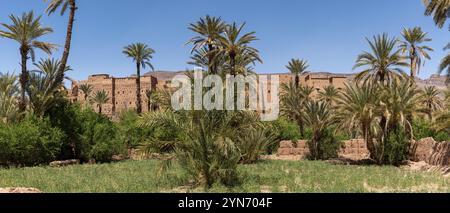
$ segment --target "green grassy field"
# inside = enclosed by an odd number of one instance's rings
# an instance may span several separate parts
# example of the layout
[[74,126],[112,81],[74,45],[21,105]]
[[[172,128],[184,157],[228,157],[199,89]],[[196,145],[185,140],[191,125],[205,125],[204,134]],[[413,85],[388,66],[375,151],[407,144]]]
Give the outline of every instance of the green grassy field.
[[[254,165],[244,165],[239,167],[243,178],[242,184],[234,188],[227,188],[219,186],[214,187],[208,192],[450,192],[450,179],[434,173],[417,172],[391,167],[365,166],[346,166],[334,165],[324,162],[315,162],[303,161],[299,162],[277,161],[263,161]],[[157,175],[159,161],[127,161],[113,164],[71,166],[63,168],[48,168],[42,167],[34,168],[0,169],[0,187],[34,187],[46,192],[189,192],[203,192],[203,188],[196,188],[188,187],[188,181],[181,169],[176,167],[172,169],[164,176]]]

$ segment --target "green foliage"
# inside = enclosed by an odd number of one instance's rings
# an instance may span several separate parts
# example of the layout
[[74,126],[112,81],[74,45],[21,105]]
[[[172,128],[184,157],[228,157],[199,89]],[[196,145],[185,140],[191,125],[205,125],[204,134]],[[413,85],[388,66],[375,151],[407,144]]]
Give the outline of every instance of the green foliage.
[[82,139],[81,156],[82,160],[94,159],[98,162],[110,162],[113,155],[124,154],[126,153],[126,148],[125,144],[116,138],[117,134],[117,130],[113,122],[107,118],[94,112],[88,108],[82,110],[79,112],[80,120],[83,125],[81,131],[81,141]]
[[242,137],[237,140],[236,144],[239,149],[241,156],[241,163],[250,164],[254,163],[259,160],[261,154],[265,154],[268,148],[277,142],[275,135],[271,131],[266,129],[260,128],[254,129],[252,128],[245,131]]
[[450,135],[447,133],[443,131],[437,131],[433,128],[432,123],[426,120],[422,119],[417,119],[413,121],[414,140],[418,140],[429,137],[433,137],[436,141],[449,141],[450,139]]
[[408,134],[407,134],[401,129],[397,129],[390,132],[384,144],[383,151],[384,156],[383,158],[385,162],[384,163],[386,164],[398,166],[402,164],[404,161],[408,159],[409,153],[410,142],[408,138]]
[[135,148],[140,145],[151,135],[151,131],[141,128],[137,125],[137,121],[139,117],[137,113],[133,110],[129,110],[121,113],[119,117],[119,120],[116,125],[118,132],[118,136],[117,134],[118,139],[122,141],[128,148]]
[[47,163],[56,159],[60,152],[64,136],[61,130],[52,127],[48,119],[43,120],[30,116],[20,122],[13,124],[0,124],[0,165],[11,166],[9,165],[26,166],[33,166]]
[[275,132],[278,139],[281,140],[299,140],[301,137],[299,129],[299,126],[294,122],[290,121],[286,118],[285,117],[281,117],[278,119],[270,123],[273,129],[273,132]]

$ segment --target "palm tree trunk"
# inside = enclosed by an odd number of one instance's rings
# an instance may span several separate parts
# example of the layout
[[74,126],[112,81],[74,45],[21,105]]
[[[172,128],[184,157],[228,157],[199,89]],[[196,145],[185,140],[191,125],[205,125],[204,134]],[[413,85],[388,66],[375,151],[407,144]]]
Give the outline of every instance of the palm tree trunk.
[[64,72],[67,65],[67,63],[70,51],[73,30],[73,26],[75,18],[75,13],[77,9],[75,0],[71,0],[69,1],[70,7],[70,11],[69,18],[66,35],[64,50],[61,61],[61,65],[59,68],[59,72],[63,76],[58,76],[58,81],[62,81],[64,77]]
[[141,114],[142,112],[141,92],[141,81],[140,70],[141,64],[139,62],[135,65],[137,65],[137,70],[136,87],[136,99],[137,101],[136,106],[136,110],[138,114]]
[[98,104],[98,110],[100,115],[102,115],[102,105],[100,104]]
[[19,112],[25,112],[26,108],[26,89],[28,82],[29,78],[27,68],[27,57],[29,50],[27,46],[23,45],[22,45],[20,49],[21,57],[21,67],[22,69],[20,77],[21,92],[21,96],[19,104]]
[[209,71],[212,74],[217,74],[215,66],[215,63],[213,62],[214,58],[214,54],[211,53],[214,51],[214,46],[212,44],[208,44],[209,53],[208,55]]
[[295,85],[298,89],[299,88],[300,82],[300,78],[298,74],[295,76]]

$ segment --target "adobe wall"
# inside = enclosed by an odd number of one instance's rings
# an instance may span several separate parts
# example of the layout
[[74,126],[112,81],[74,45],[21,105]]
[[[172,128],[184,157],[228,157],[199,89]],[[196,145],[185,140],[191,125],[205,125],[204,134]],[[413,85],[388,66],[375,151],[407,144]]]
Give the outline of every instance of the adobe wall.
[[[369,152],[366,145],[365,141],[362,139],[351,139],[353,140],[343,141],[341,148],[338,152],[339,156],[353,159],[364,159],[369,156]],[[280,142],[280,147],[277,153],[278,156],[299,156],[303,159],[306,159],[310,152],[306,140],[300,140],[295,143],[291,141],[284,141]]]

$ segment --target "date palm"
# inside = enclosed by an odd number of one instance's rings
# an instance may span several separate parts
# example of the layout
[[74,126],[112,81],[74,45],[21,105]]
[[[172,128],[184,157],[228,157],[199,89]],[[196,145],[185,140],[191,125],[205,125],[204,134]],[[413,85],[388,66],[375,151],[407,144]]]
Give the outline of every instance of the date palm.
[[[60,8],[61,8],[60,14],[63,16],[69,7],[69,11],[70,10],[67,28],[65,41],[64,50],[61,60],[61,66],[59,72],[60,73],[64,73],[64,69],[66,68],[70,52],[72,36],[76,10],[78,9],[76,5],[76,0],[44,0],[45,2],[49,1],[49,4],[46,10],[47,14],[50,15]],[[58,77],[62,79],[61,75]]]
[[250,46],[251,42],[257,40],[254,32],[247,33],[241,36],[242,31],[245,26],[245,23],[239,26],[235,23],[231,24],[233,25],[228,25],[225,29],[224,33],[219,37],[220,45],[219,54],[223,54],[227,57],[229,61],[230,73],[233,77],[237,75],[237,71],[236,66],[237,58],[240,55],[246,55],[247,58],[252,58],[253,61],[257,61],[262,63],[262,59],[261,61],[258,50]]
[[334,102],[335,104],[340,94],[340,91],[333,86],[334,85],[330,85],[326,87],[325,86],[324,90],[319,92],[319,100],[327,103],[331,106],[333,106]]
[[336,114],[336,118],[339,122],[339,126],[343,129],[354,130],[358,130],[361,135],[365,140],[372,159],[376,159],[376,148],[373,140],[372,140],[379,130],[378,108],[379,87],[374,86],[372,82],[368,82],[363,84],[348,84],[337,101],[338,111]]
[[192,53],[200,54],[203,59],[203,64],[208,67],[208,71],[212,74],[217,74],[217,68],[218,64],[216,61],[217,52],[219,43],[219,39],[221,35],[224,31],[226,26],[225,22],[219,17],[212,17],[208,15],[206,17],[202,18],[195,24],[190,24],[189,29],[194,32],[198,35],[190,39],[188,43],[193,45]]
[[141,66],[144,70],[147,66],[149,67],[153,70],[155,69],[154,68],[150,61],[153,57],[153,55],[155,51],[147,45],[142,43],[134,43],[124,48],[123,52],[127,57],[132,58],[136,65],[137,78],[136,79],[136,101],[137,99],[136,107],[137,105],[136,110],[138,114],[142,114],[142,105],[141,84]]
[[36,63],[35,64],[37,70],[32,72],[30,76],[30,85],[28,88],[28,92],[30,99],[30,106],[36,116],[43,117],[48,110],[54,105],[57,100],[63,98],[63,93],[60,92],[63,87],[63,81],[60,77],[65,75],[65,73],[71,69],[67,66],[63,71],[63,73],[60,73],[61,62],[59,60],[51,59],[43,59]]
[[402,33],[403,40],[399,42],[402,53],[407,53],[410,60],[410,77],[414,80],[420,71],[421,66],[425,63],[424,59],[430,60],[431,58],[428,53],[434,50],[430,46],[422,45],[423,43],[432,41],[432,39],[428,38],[426,33],[424,33],[420,27],[416,27],[411,29],[404,29]]
[[93,86],[88,84],[83,84],[81,85],[80,86],[80,90],[83,92],[84,96],[84,101],[86,102],[88,101],[88,97],[89,97],[93,90]]
[[450,0],[422,0],[424,3],[426,7],[425,15],[428,16],[433,16],[433,18],[436,24],[439,28],[442,28],[447,20],[449,16]]
[[55,46],[56,45],[49,43],[44,42],[37,40],[41,37],[54,31],[50,28],[41,26],[40,19],[41,21],[41,16],[35,17],[33,11],[25,13],[21,16],[17,16],[11,15],[9,17],[12,22],[12,25],[6,24],[1,24],[4,28],[8,29],[6,31],[0,30],[0,37],[11,39],[16,41],[20,44],[21,66],[21,72],[19,81],[21,86],[21,98],[19,104],[19,111],[24,112],[26,108],[26,91],[29,80],[29,73],[26,65],[30,55],[33,62],[35,59],[35,49],[39,49],[50,55]]
[[293,121],[295,121],[299,127],[300,133],[303,138],[305,134],[305,127],[303,115],[304,113],[304,108],[305,104],[311,100],[311,96],[313,89],[306,87],[297,87],[294,82],[290,82],[282,85],[281,104],[281,110],[282,114]]
[[6,73],[0,73],[0,122],[7,123],[13,122],[19,117],[19,113],[17,105],[17,98],[19,94],[19,88],[17,82],[17,78],[14,74]]
[[426,86],[420,93],[419,99],[419,103],[424,106],[425,110],[424,110],[428,116],[430,120],[433,120],[433,113],[443,108],[443,103],[440,97],[439,98],[440,93],[435,86]]
[[102,114],[102,106],[108,102],[109,100],[108,94],[103,90],[101,91],[97,91],[92,98],[92,101],[96,104],[97,104],[98,109],[98,113],[101,114]]
[[295,75],[295,86],[298,87],[299,87],[300,83],[300,76],[305,73],[309,66],[308,67],[308,62],[305,60],[295,59],[291,59],[291,60],[287,66],[286,67],[291,73],[291,74]]
[[325,132],[331,125],[335,123],[330,106],[324,102],[308,101],[305,106],[304,120],[305,124],[311,128],[312,132],[312,137],[309,142],[309,147],[311,151],[311,157],[315,160],[322,159],[323,155],[323,151],[321,146],[323,141],[325,138]]
[[401,68],[409,65],[404,61],[404,59],[401,55],[401,50],[396,50],[397,43],[397,39],[393,38],[389,38],[387,34],[381,34],[373,37],[373,41],[366,39],[370,46],[372,52],[364,52],[358,56],[354,69],[362,67],[365,69],[358,74],[354,77],[359,81],[363,80],[365,81],[380,82],[381,84],[385,84],[390,83],[393,79],[398,78],[399,74],[403,72]]

